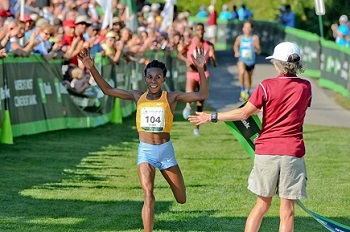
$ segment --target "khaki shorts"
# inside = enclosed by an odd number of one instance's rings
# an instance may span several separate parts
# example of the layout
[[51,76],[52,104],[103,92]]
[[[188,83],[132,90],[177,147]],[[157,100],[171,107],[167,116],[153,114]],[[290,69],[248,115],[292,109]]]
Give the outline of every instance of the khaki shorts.
[[307,198],[306,189],[307,176],[304,158],[299,158],[291,156],[265,155],[255,155],[253,169],[250,174],[248,181],[248,189],[259,196],[266,197],[271,197],[275,194],[279,195],[280,198],[289,199],[303,199]]
[[217,26],[215,25],[210,25],[212,26],[207,26],[206,31],[206,37],[210,38],[208,39],[215,38],[216,38],[217,34]]

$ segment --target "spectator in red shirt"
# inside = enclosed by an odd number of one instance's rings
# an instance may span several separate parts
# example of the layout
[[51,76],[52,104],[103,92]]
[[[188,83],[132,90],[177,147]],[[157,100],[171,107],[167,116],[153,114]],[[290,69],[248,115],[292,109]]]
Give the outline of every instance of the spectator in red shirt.
[[75,30],[76,25],[74,21],[72,20],[65,20],[63,23],[64,30],[64,34],[63,39],[60,43],[62,49],[65,53],[64,57],[68,62],[69,65],[73,65],[77,66],[78,62],[77,55],[80,51],[82,49],[83,41],[80,37],[76,35]]

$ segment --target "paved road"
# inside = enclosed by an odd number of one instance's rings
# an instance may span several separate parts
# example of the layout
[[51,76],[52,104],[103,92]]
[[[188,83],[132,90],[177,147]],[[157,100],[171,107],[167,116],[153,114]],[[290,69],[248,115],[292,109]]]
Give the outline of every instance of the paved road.
[[[220,51],[216,53],[218,60],[218,67],[216,68],[210,67],[210,94],[208,99],[206,102],[213,108],[219,111],[228,110],[236,108],[242,103],[239,100],[240,89],[238,79],[236,63],[237,59],[233,57],[233,52],[229,51]],[[312,94],[313,92],[312,106],[308,109],[305,121],[306,124],[321,125],[350,128],[350,111],[345,109],[337,104],[331,97],[328,90],[319,87],[317,80],[308,78],[312,85]],[[253,77],[252,89],[255,89],[258,84],[264,79],[270,77],[275,77],[276,73],[271,63],[262,56],[259,55]]]

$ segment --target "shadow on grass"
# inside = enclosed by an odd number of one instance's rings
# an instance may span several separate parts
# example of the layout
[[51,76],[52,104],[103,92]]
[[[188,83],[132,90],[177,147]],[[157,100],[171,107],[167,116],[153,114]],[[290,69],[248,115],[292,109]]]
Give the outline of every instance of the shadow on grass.
[[[136,201],[96,202],[73,201],[65,200],[43,200],[15,197],[22,202],[23,208],[20,212],[14,212],[11,208],[11,203],[2,206],[0,225],[1,231],[138,231],[143,229],[140,213],[143,202]],[[208,211],[184,211],[178,212],[174,211],[168,212],[173,202],[157,202],[155,208],[156,214],[155,231],[236,231],[244,231],[246,217],[225,217],[215,216],[221,212],[212,210]],[[311,217],[297,217],[295,220],[295,231],[329,231],[314,222]],[[260,232],[278,231],[279,218],[275,217],[269,217],[264,219]],[[91,209],[102,208],[104,214],[97,214]],[[158,219],[164,212],[168,215],[166,219]],[[337,221],[344,221],[344,218],[331,218]],[[41,207],[31,207],[34,205],[41,205]]]

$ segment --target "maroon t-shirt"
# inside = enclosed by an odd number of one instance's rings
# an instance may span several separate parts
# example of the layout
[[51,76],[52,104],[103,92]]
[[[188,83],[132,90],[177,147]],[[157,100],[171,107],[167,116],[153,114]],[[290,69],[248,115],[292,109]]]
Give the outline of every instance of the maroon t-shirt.
[[302,132],[304,119],[305,117],[307,108],[311,105],[311,99],[312,95],[311,90],[311,85],[309,81],[298,77],[287,75],[279,75],[279,77],[267,79],[261,82],[249,99],[250,102],[259,109],[263,109],[263,122],[262,129],[259,136],[255,141],[255,153],[263,155],[284,155],[302,157],[305,155],[305,149]]
[[217,13],[215,10],[214,12],[209,14],[207,24],[209,26],[213,25],[217,25]]

